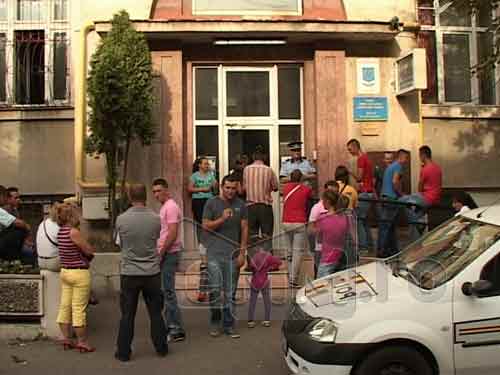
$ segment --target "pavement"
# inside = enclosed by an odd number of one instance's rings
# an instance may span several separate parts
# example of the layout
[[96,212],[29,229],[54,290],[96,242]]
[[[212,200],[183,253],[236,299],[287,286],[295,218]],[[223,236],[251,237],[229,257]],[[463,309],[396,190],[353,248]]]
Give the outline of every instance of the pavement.
[[[99,305],[89,308],[89,342],[97,348],[95,353],[83,354],[73,350],[66,351],[54,341],[41,339],[32,341],[11,340],[7,342],[0,342],[0,375],[35,374],[58,374],[87,375],[95,373],[100,375],[113,374],[133,374],[142,373],[150,375],[172,373],[188,374],[225,375],[235,374],[244,375],[262,374],[284,375],[289,373],[282,356],[280,344],[280,332],[282,320],[286,314],[290,291],[284,290],[273,291],[273,309],[272,324],[269,329],[260,325],[252,329],[246,328],[246,317],[248,306],[246,302],[246,296],[240,293],[237,311],[238,318],[237,328],[241,336],[240,340],[224,336],[213,338],[208,335],[208,313],[207,306],[193,303],[181,296],[182,310],[187,339],[183,342],[169,344],[169,354],[163,358],[157,356],[149,338],[149,321],[144,304],[140,303],[136,319],[136,325],[132,361],[123,363],[114,359],[115,343],[120,315],[118,294],[112,294],[102,297]],[[258,300],[257,319],[263,316],[262,299]]]

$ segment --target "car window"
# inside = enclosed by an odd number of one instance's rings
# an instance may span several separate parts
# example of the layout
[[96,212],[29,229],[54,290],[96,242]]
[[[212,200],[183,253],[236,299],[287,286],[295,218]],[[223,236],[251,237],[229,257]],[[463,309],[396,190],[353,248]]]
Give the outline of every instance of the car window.
[[479,256],[500,239],[500,226],[487,224],[462,217],[458,217],[451,220],[437,228],[411,245],[402,252],[393,261],[398,263],[399,267],[407,271],[403,277],[425,289],[432,289],[452,279]]
[[486,280],[492,283],[492,287],[480,297],[484,297],[499,296],[500,294],[500,252],[484,266],[480,274],[480,280]]

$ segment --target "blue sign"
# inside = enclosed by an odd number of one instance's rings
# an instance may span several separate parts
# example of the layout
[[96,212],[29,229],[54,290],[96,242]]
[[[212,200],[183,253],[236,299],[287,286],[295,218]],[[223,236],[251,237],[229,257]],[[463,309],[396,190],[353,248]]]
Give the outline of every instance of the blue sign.
[[388,101],[387,97],[362,97],[354,97],[354,104],[353,108],[354,116],[354,121],[362,122],[365,121],[388,121]]

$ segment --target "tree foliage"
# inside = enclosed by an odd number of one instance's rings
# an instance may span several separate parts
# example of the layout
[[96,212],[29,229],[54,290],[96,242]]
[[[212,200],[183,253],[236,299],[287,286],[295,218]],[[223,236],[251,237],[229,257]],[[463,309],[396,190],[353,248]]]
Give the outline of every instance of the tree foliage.
[[153,94],[151,54],[144,36],[133,28],[128,13],[123,10],[113,17],[111,30],[103,39],[91,59],[88,81],[88,102],[90,109],[88,125],[90,134],[86,141],[86,152],[91,155],[104,154],[106,158],[107,183],[109,187],[109,198],[110,216],[113,225],[116,214],[115,202],[116,194],[116,186],[119,181],[119,171],[120,165],[123,161],[122,188],[127,178],[127,165],[130,143],[135,139],[139,140],[143,145],[150,145],[154,136],[154,129],[152,117]]

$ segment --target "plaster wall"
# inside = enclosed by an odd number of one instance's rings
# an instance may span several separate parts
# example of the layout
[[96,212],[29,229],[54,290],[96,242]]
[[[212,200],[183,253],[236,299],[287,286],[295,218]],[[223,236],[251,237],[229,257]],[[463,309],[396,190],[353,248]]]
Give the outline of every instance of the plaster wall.
[[74,133],[72,120],[58,121],[49,120],[39,121],[2,121],[0,128],[0,165],[2,165],[2,174],[0,184],[20,187],[22,194],[48,195],[59,194],[70,194],[74,192]]

